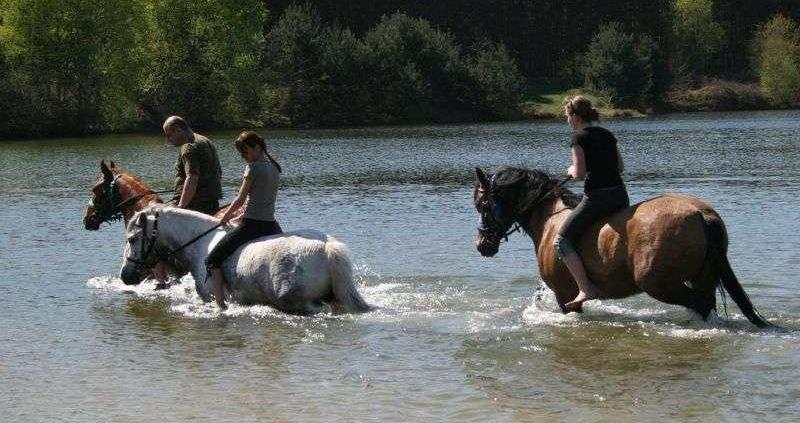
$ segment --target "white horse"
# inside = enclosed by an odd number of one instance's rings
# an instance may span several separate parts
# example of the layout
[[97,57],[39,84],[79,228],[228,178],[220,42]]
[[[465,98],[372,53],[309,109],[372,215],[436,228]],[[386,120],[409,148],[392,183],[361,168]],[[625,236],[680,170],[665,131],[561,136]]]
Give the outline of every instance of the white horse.
[[[319,312],[326,302],[337,312],[365,312],[371,308],[357,291],[352,278],[352,266],[346,246],[332,237],[318,231],[305,229],[258,239],[240,248],[224,261],[221,269],[227,282],[226,290],[234,301],[243,304],[265,304],[284,312],[294,314],[313,314]],[[212,217],[193,211],[156,205],[144,209],[133,216],[126,228],[126,243],[120,277],[125,284],[138,284],[148,275],[147,269],[154,263],[170,257],[193,276],[198,294],[206,302],[210,300],[210,288],[204,261],[208,253],[224,234],[224,229],[215,229],[220,221]]]

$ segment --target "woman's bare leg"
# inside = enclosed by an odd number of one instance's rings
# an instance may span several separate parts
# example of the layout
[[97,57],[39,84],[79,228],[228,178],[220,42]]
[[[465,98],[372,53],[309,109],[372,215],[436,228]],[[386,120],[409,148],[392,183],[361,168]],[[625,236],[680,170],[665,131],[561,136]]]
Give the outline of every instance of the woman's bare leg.
[[227,305],[225,304],[224,279],[221,270],[217,268],[213,268],[215,269],[211,269],[210,280],[211,278],[211,289],[214,296],[216,302],[220,308],[224,310],[227,309]]
[[578,286],[579,292],[573,300],[565,304],[565,308],[569,311],[579,311],[582,305],[585,301],[597,298],[598,294],[595,286],[589,280],[580,256],[577,253],[571,252],[562,257],[562,260],[574,278]]

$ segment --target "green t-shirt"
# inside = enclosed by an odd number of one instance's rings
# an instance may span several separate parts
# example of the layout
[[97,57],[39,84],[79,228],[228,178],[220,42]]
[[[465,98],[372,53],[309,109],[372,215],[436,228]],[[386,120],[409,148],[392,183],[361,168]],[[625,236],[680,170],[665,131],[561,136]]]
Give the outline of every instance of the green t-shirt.
[[175,166],[176,172],[174,191],[176,199],[180,197],[184,183],[188,174],[196,174],[199,178],[197,188],[194,196],[187,208],[192,209],[199,205],[217,202],[222,197],[221,178],[221,167],[216,150],[212,142],[204,136],[195,133],[193,141],[179,146],[179,156]]

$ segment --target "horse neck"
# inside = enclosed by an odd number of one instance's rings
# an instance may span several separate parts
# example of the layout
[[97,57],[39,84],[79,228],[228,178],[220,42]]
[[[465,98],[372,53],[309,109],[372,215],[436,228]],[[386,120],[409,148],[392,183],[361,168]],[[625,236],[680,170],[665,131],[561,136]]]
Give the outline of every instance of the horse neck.
[[152,190],[143,183],[125,174],[121,174],[116,183],[119,203],[123,203],[132,198],[139,196],[137,200],[124,204],[120,209],[126,223],[132,218],[135,213],[142,210],[148,206],[162,202],[158,194],[152,193]]
[[[169,209],[162,209],[159,219],[159,230],[160,243],[165,247],[172,250],[182,247],[195,238],[213,227],[215,223],[207,219],[194,215],[190,212],[179,209],[167,208]],[[199,251],[202,256],[201,261],[204,257],[212,237],[206,236],[194,242],[184,250],[184,255],[192,255]]]
[[533,241],[537,249],[537,251],[543,236],[546,231],[556,224],[556,219],[553,219],[563,211],[569,209],[564,203],[561,198],[556,197],[551,199],[546,200],[536,208],[527,220],[527,224],[523,226],[526,231]]

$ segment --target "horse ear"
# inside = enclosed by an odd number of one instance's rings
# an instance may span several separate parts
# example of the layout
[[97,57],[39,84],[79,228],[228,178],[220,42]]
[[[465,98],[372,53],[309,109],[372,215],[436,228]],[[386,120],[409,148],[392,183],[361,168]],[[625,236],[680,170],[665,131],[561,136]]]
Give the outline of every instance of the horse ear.
[[[106,179],[110,179],[114,177],[113,176],[112,172],[109,167],[105,164],[104,160],[101,160],[100,164],[100,168],[103,175]],[[112,163],[112,168],[113,166],[113,161]]]
[[114,162],[115,161],[110,161],[110,168],[116,168],[116,166]]
[[487,177],[483,170],[479,167],[475,167],[476,175],[476,179],[478,183],[480,188],[485,189],[489,188],[489,182]]

